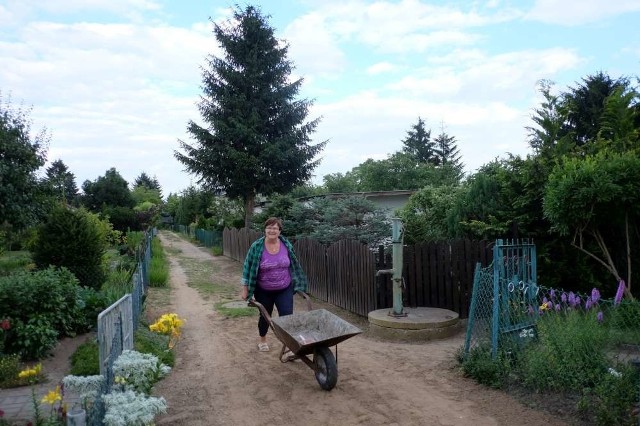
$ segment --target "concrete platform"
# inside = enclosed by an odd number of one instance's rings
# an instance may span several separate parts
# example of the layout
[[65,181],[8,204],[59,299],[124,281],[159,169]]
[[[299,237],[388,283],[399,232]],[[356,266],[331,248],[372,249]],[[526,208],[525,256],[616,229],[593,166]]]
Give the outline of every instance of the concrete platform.
[[371,335],[385,340],[396,341],[426,341],[446,338],[455,335],[464,328],[459,319],[458,313],[446,309],[423,307],[403,309],[407,315],[403,317],[396,317],[389,315],[391,309],[382,309],[369,312],[368,317],[370,326],[369,331]]

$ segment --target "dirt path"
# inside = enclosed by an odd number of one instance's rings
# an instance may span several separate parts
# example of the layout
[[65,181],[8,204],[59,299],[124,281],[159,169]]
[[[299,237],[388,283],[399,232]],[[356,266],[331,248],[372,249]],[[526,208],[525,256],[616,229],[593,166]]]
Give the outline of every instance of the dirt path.
[[[171,311],[186,319],[182,338],[177,348],[176,364],[171,374],[155,386],[154,393],[165,397],[169,405],[168,414],[158,418],[157,425],[384,425],[544,425],[553,426],[566,424],[549,415],[527,408],[504,393],[488,389],[462,377],[456,368],[455,352],[463,343],[463,334],[446,340],[419,344],[383,343],[367,335],[367,321],[317,301],[313,306],[327,308],[366,331],[339,345],[339,377],[337,385],[331,392],[321,390],[310,368],[300,361],[283,364],[278,359],[280,344],[270,331],[271,352],[263,353],[257,352],[257,317],[226,318],[214,309],[215,303],[229,299],[239,291],[241,264],[224,257],[216,257],[169,232],[161,232],[159,236],[170,261],[170,299],[151,289],[147,314],[152,316]],[[193,268],[213,272],[209,278],[215,290],[204,295],[192,286],[200,285],[193,276]]]

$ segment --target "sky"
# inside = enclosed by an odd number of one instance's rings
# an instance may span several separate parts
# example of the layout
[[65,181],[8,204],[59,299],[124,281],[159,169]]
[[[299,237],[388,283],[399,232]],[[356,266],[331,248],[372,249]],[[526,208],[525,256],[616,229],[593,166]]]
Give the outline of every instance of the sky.
[[434,137],[442,131],[455,137],[467,174],[500,157],[531,154],[527,139],[532,113],[542,103],[538,84],[542,79],[552,81],[557,92],[565,92],[586,77],[602,71],[614,78],[640,76],[640,0],[480,0],[438,1],[416,0],[272,0],[249,2],[205,0],[0,0],[0,94],[3,103],[30,111],[32,136],[44,129],[50,138],[45,169],[52,162],[61,159],[75,176],[79,189],[86,180],[94,181],[113,166],[131,185],[142,172],[158,180],[166,196],[197,184],[197,176],[187,173],[174,156],[180,140],[194,144],[186,130],[189,120],[205,125],[197,107],[202,91],[202,70],[209,55],[223,56],[212,31],[212,22],[227,23],[235,6],[258,5],[278,38],[289,44],[288,57],[295,67],[291,79],[304,78],[298,98],[313,100],[308,119],[322,118],[313,137],[313,143],[328,140],[311,183],[321,185],[326,174],[347,172],[368,159],[381,160],[402,149],[402,141],[420,116]]

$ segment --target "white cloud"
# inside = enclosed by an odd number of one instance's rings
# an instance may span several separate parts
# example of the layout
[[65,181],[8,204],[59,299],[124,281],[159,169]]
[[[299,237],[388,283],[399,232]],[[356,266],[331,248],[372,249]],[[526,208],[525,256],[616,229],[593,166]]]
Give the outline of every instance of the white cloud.
[[366,72],[370,75],[383,74],[390,73],[399,70],[400,67],[394,64],[387,62],[379,62],[367,68]]
[[345,53],[338,47],[337,42],[327,27],[327,24],[322,16],[316,13],[309,13],[291,23],[283,32],[283,37],[290,42],[289,54],[297,67],[297,72],[307,76],[317,74],[326,75],[342,71],[345,66]]
[[439,102],[447,99],[456,102],[482,103],[497,102],[521,105],[523,101],[527,102],[531,93],[535,88],[536,82],[543,78],[548,78],[561,72],[572,69],[584,61],[573,50],[556,48],[552,49],[512,52],[490,56],[478,51],[456,51],[445,57],[433,57],[433,64],[428,62],[423,66],[388,84],[384,89],[386,93],[394,93],[417,99],[426,98]]
[[465,30],[481,27],[490,24],[511,20],[521,14],[513,9],[502,9],[480,13],[472,10],[467,12],[448,6],[436,6],[426,2],[417,0],[403,0],[399,2],[382,1],[368,2],[355,0],[343,2],[327,2],[315,12],[322,14],[327,25],[340,41],[358,41],[380,52],[421,52],[433,47],[445,48],[473,44],[478,40],[479,34],[465,32]]
[[[49,157],[51,161],[61,158],[75,175],[80,185],[85,179],[93,180],[113,166],[131,183],[143,170],[151,174],[150,168],[155,168],[166,193],[179,191],[187,186],[189,177],[179,171],[183,168],[173,157],[173,150],[178,148],[177,138],[185,139],[188,119],[198,120],[200,116],[195,105],[199,95],[201,78],[199,66],[204,64],[206,54],[214,53],[213,37],[204,26],[194,30],[163,26],[137,26],[129,24],[105,24],[91,23],[65,24],[45,22],[27,24],[21,31],[19,41],[0,43],[0,78],[2,89],[11,91],[14,99],[24,99],[26,103],[34,105],[32,116],[35,125],[46,126],[52,135]],[[165,164],[160,167],[159,158]]]
[[507,151],[525,156],[528,151],[524,126],[529,122],[528,110],[531,104],[518,108],[499,102],[431,102],[425,98],[418,99],[401,96],[380,96],[370,90],[330,104],[324,104],[314,107],[312,114],[325,116],[317,131],[315,141],[330,140],[322,155],[324,160],[316,171],[315,183],[322,183],[322,176],[329,173],[346,172],[369,158],[377,160],[382,159],[402,148],[402,140],[419,116],[426,120],[426,126],[438,135],[443,124],[448,134],[456,138],[467,169],[470,173],[495,158],[504,156]]
[[571,26],[595,22],[626,13],[640,11],[640,1],[636,0],[618,0],[614,1],[606,0],[565,0],[561,1],[553,0],[536,0],[532,8],[526,15],[526,19],[539,21],[545,23]]

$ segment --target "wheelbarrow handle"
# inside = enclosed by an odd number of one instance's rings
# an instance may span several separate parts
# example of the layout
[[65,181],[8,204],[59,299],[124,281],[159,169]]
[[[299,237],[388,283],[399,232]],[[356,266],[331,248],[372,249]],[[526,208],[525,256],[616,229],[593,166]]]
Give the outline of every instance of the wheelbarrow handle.
[[307,306],[307,310],[310,311],[313,309],[310,297],[309,298],[308,294],[302,291],[297,291],[297,295],[298,293],[305,301]]
[[273,327],[272,322],[272,320],[265,307],[259,302],[254,299],[256,298],[252,298],[248,301],[248,305],[253,307],[257,307],[262,315],[270,326]]
[[[256,298],[252,298],[248,301],[248,305],[253,307],[257,307],[262,315],[270,326],[272,326],[272,320],[265,307],[259,302],[254,299]],[[312,310],[312,305],[310,297],[305,292],[301,291],[295,292],[300,295],[305,301],[307,306],[307,310],[310,311]]]

